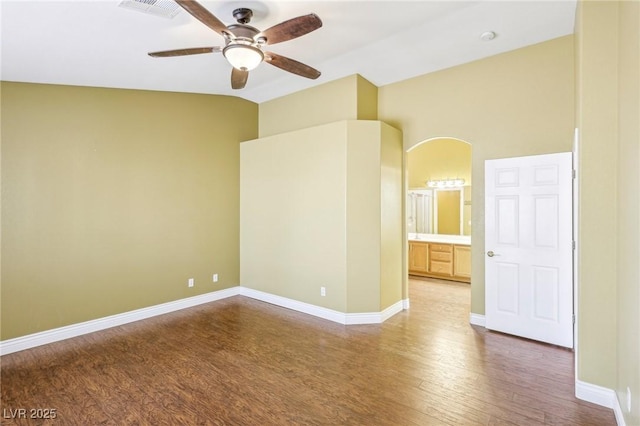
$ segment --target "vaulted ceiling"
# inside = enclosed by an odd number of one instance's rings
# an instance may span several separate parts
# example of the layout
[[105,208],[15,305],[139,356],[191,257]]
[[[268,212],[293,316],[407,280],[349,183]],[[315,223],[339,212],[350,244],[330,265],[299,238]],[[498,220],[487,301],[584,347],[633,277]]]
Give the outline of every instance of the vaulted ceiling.
[[[0,0],[1,36],[1,79],[10,81],[230,95],[261,102],[332,80],[357,73],[380,86],[573,33],[576,0],[558,1],[326,1],[200,1],[202,5],[227,25],[234,23],[233,10],[240,7],[250,7],[255,13],[250,25],[262,30],[296,16],[315,13],[324,21],[321,28],[299,38],[271,46],[269,50],[312,66],[323,73],[318,80],[309,80],[264,63],[250,73],[246,88],[233,91],[230,86],[231,67],[220,53],[164,58],[150,58],[147,52],[192,47],[225,45],[222,37],[180,8],[175,18],[167,18],[123,7],[120,0],[15,1]],[[485,42],[480,36],[487,31],[495,32],[496,38]],[[148,2],[172,3],[171,0],[142,0]]]

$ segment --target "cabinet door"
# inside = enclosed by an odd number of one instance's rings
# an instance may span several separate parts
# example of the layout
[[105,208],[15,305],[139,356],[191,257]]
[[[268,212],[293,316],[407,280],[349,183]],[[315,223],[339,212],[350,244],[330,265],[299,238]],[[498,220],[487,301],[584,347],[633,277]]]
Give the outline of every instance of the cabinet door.
[[456,245],[454,248],[454,276],[461,277],[470,279],[471,275],[471,250],[469,246],[460,246]]
[[409,242],[409,271],[424,272],[428,272],[428,265],[429,261],[428,256],[428,244],[419,242]]

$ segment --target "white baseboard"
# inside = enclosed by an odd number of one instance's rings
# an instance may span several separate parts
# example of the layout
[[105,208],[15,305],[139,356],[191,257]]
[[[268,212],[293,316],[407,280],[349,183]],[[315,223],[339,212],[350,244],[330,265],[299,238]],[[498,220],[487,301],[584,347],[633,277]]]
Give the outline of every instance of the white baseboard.
[[575,396],[579,399],[599,405],[608,408],[613,409],[616,420],[618,426],[626,426],[622,409],[620,402],[615,391],[611,389],[581,381],[576,379],[575,382]]
[[401,300],[380,312],[364,313],[350,313],[344,314],[346,317],[346,325],[369,324],[377,324],[382,323],[403,310],[403,302]]
[[470,321],[469,319],[470,324],[485,327],[486,325],[485,315],[470,313]]
[[614,400],[614,405],[613,407],[614,413],[616,420],[618,426],[626,426],[626,424],[621,406],[620,401],[617,397],[616,393]]
[[345,314],[337,311],[299,301],[249,288],[244,286],[240,288],[240,294],[247,297],[290,309],[318,317],[336,322],[344,323],[343,318]]
[[240,287],[240,293],[241,295],[307,314],[311,315],[345,325],[370,324],[379,324],[402,310],[404,302],[400,301],[381,312],[359,313],[345,313],[276,295],[245,287]]
[[49,330],[6,340],[0,342],[0,356],[51,343],[125,324],[214,301],[238,295],[240,287],[235,287],[221,290],[140,309],[97,319]]
[[404,309],[404,304],[402,300],[399,301],[383,310],[380,314],[381,319],[381,323],[392,317],[398,313],[403,311]]
[[410,299],[407,298],[402,300],[403,305],[403,309],[405,310],[409,310],[410,308]]
[[344,313],[244,287],[237,286],[230,288],[212,292],[123,313],[71,325],[2,341],[0,341],[0,356],[71,338],[164,314],[234,296],[241,295],[339,323],[347,325],[366,324],[379,324],[401,311],[405,306],[404,301],[400,301],[380,312],[364,313]]
[[579,399],[599,405],[608,408],[614,408],[614,400],[617,400],[615,393],[612,389],[607,388],[581,381],[576,379],[575,382],[575,396]]

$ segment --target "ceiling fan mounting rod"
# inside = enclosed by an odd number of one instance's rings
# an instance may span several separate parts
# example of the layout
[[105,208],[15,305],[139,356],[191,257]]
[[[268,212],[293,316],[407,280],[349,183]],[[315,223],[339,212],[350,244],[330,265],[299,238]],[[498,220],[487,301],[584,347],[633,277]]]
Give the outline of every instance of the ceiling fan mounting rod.
[[239,24],[248,24],[252,18],[253,14],[252,10],[247,8],[238,8],[233,11],[233,15]]

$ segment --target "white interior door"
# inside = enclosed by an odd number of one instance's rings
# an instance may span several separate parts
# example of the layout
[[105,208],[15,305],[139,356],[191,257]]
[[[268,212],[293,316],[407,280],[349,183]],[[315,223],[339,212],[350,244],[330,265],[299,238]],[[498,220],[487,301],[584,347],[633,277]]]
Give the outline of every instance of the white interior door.
[[492,160],[485,161],[485,311],[486,328],[566,347],[573,347],[572,210],[572,153],[559,153],[555,154]]

